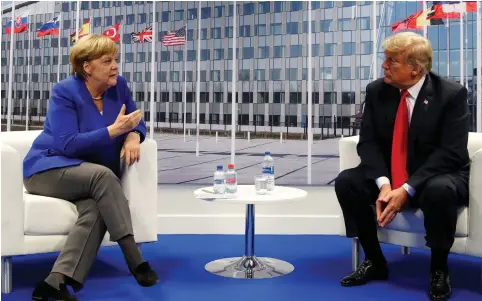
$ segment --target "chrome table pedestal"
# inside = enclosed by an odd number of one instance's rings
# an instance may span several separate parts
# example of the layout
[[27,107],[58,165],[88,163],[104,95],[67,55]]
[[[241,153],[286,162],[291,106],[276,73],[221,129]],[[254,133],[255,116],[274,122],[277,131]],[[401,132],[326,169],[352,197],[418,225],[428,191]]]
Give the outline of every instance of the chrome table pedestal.
[[255,211],[254,204],[247,204],[246,211],[245,245],[245,253],[243,257],[238,257],[219,259],[206,264],[205,269],[211,273],[220,276],[232,278],[252,279],[271,278],[285,275],[290,273],[294,270],[294,266],[287,262],[272,258],[260,257],[256,257],[254,250],[255,228]]

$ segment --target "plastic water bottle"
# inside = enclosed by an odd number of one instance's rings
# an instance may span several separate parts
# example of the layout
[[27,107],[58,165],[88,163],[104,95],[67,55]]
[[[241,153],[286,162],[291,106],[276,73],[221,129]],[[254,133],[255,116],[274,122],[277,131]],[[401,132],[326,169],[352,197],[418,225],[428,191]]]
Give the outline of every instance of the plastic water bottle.
[[273,190],[275,186],[274,167],[274,160],[271,156],[270,152],[265,152],[265,155],[262,162],[262,172],[263,176],[267,177],[267,188],[268,192]]
[[234,168],[235,168],[234,164],[229,164],[228,167],[228,169],[226,173],[226,193],[236,193],[237,191],[237,174]]
[[214,174],[214,182],[213,187],[214,193],[218,194],[222,194],[224,193],[226,188],[225,179],[225,174],[223,170],[223,166],[218,164],[216,172]]

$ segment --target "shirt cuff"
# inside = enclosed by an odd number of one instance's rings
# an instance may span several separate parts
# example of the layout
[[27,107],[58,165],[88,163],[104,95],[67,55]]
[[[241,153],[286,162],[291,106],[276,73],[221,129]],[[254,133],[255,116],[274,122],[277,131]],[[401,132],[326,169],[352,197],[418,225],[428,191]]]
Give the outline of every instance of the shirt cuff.
[[412,198],[415,195],[416,191],[414,188],[409,185],[409,184],[406,183],[401,186],[408,192],[408,193]]
[[378,187],[380,189],[382,185],[387,184],[391,185],[390,184],[390,180],[386,177],[383,176],[376,179],[376,184]]

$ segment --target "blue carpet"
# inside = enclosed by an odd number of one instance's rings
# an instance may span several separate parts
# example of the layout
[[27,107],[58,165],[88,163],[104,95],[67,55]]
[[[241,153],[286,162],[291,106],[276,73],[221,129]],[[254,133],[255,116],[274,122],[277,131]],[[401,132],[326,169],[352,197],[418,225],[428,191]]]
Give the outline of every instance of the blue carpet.
[[[339,280],[351,270],[351,243],[349,239],[335,236],[290,236],[258,235],[256,242],[256,254],[285,260],[295,265],[295,271],[287,276],[277,278],[252,280],[223,278],[204,271],[204,265],[211,260],[242,255],[244,240],[242,236],[230,235],[160,235],[158,243],[143,245],[144,256],[160,274],[161,282],[152,288],[141,288],[129,273],[118,246],[102,248],[82,291],[78,293],[79,300],[114,300],[119,301],[136,300],[176,301],[227,300],[231,301],[262,300],[274,301],[329,300],[388,300],[392,301],[419,300],[427,300],[426,291],[428,286],[429,252],[421,250],[413,250],[410,256],[401,256],[399,247],[383,245],[384,252],[390,264],[391,274],[390,282],[371,283],[363,287],[347,288],[339,286]],[[46,276],[55,260],[57,253],[18,257],[13,260],[13,278],[14,291],[10,294],[2,294],[2,300],[30,300],[31,293],[35,284]],[[450,255],[451,276],[454,294],[452,300],[482,300],[480,289],[481,269],[482,261],[476,258]]]

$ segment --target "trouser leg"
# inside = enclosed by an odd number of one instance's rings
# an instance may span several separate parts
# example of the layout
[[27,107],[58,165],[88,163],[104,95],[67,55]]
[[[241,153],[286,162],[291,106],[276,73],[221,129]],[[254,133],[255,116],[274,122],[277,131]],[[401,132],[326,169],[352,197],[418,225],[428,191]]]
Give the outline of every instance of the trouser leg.
[[335,182],[335,191],[344,216],[346,231],[348,237],[358,237],[367,258],[375,261],[386,262],[381,250],[377,235],[377,226],[372,206],[375,202],[378,195],[378,188],[373,180],[366,180],[363,170],[359,167],[346,170],[340,173]]
[[[122,189],[120,181],[112,171],[100,165],[89,163],[83,163],[77,166],[55,169],[37,174],[24,181],[26,189],[30,193],[64,199],[75,203],[79,202],[79,218],[68,239],[63,251],[65,255],[61,255],[52,272],[57,272],[76,280],[83,280],[94,259],[106,229],[108,230],[112,241],[118,241],[128,236],[132,238],[123,241],[131,242],[136,248],[133,236],[133,232],[129,206]],[[134,258],[141,257],[139,252]],[[125,259],[129,262],[139,261]],[[126,250],[125,245],[122,250]],[[130,254],[124,256],[133,256]]]
[[132,225],[128,201],[124,195],[120,180],[111,170],[103,166],[96,164],[85,162],[77,166],[49,170],[32,176],[24,181],[26,189],[29,193],[59,198],[71,201],[90,198],[96,201],[100,213],[105,223],[113,241],[115,241],[127,235],[133,235]]
[[430,179],[423,188],[420,193],[418,200],[420,207],[424,214],[424,223],[426,231],[426,243],[427,247],[431,248],[432,254],[431,266],[432,270],[442,269],[447,270],[447,260],[448,254],[454,242],[457,220],[457,210],[459,206],[468,204],[468,179],[467,175],[458,173],[453,174],[440,175]]
[[79,215],[77,222],[70,232],[64,247],[56,261],[46,282],[55,287],[50,278],[57,279],[52,274],[57,273],[68,277],[74,280],[78,284],[82,285],[95,259],[107,229],[98,209],[95,201],[90,198],[85,200],[80,200],[75,202]]

